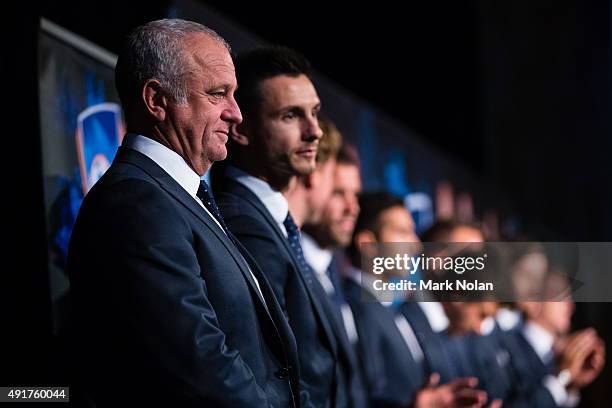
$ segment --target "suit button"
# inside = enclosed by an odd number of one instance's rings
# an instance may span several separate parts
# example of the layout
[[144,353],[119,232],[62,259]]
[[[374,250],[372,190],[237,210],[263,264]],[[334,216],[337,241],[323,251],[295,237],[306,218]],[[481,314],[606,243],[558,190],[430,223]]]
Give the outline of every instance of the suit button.
[[279,379],[283,380],[287,378],[289,374],[289,369],[286,367],[282,367],[273,374]]

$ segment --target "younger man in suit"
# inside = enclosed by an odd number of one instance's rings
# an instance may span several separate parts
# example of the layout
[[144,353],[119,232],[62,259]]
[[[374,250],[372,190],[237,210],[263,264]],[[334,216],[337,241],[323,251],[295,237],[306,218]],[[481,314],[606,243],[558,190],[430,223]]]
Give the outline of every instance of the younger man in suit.
[[306,59],[294,51],[280,47],[265,47],[240,54],[236,59],[237,76],[240,87],[237,97],[244,115],[243,123],[232,126],[229,165],[213,169],[213,186],[220,208],[229,228],[254,256],[270,282],[295,335],[298,347],[301,378],[300,390],[304,406],[325,407],[349,406],[346,383],[348,375],[340,364],[337,341],[334,336],[332,324],[325,313],[320,286],[304,259],[301,249],[299,228],[290,212],[285,196],[299,177],[307,175],[314,171],[318,144],[322,134],[318,121],[320,102],[310,76],[310,66]]

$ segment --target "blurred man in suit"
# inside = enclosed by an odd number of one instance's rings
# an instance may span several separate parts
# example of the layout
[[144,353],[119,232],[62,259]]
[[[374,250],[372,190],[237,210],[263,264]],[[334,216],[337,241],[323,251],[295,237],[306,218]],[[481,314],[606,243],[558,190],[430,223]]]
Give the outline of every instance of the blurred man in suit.
[[237,95],[244,117],[243,123],[232,126],[229,165],[213,169],[213,186],[220,208],[229,228],[254,256],[269,280],[294,332],[298,347],[301,378],[301,393],[304,405],[319,407],[341,407],[350,405],[346,382],[349,377],[340,362],[332,325],[324,310],[320,286],[304,259],[301,248],[299,227],[289,211],[286,195],[300,177],[309,175],[315,170],[317,149],[322,133],[318,123],[320,103],[316,90],[311,80],[309,62],[295,51],[281,47],[265,47],[241,54],[236,59],[237,79],[241,87]]
[[[405,302],[400,308],[403,314],[417,330],[417,336],[424,345],[425,354],[432,370],[439,372],[444,383],[458,377],[475,376],[479,379],[479,388],[485,390],[490,400],[500,399],[504,396],[511,383],[507,368],[509,360],[508,352],[499,343],[500,332],[493,317],[497,309],[497,303],[487,295],[463,291],[459,295],[452,293],[436,294],[433,298],[441,298],[440,306],[448,323],[446,328],[436,333],[429,327],[427,319],[422,319],[424,303]],[[478,256],[474,251],[481,251],[484,237],[477,224],[448,219],[438,221],[422,234],[423,241],[429,243],[427,250],[442,251],[434,256]],[[425,278],[441,281],[448,279],[452,281],[458,277],[454,271],[441,271],[429,270],[424,274]],[[431,245],[435,243],[443,245]]]
[[[347,226],[344,243],[348,244],[355,219],[358,213],[357,196],[361,188],[358,160],[356,150],[345,142],[340,148],[342,136],[332,123],[322,121],[321,126],[324,131],[319,147],[317,158],[317,169],[309,176],[299,178],[295,187],[288,196],[289,206],[292,214],[302,214],[301,218],[305,231],[316,233],[321,223],[334,229],[338,224],[338,219],[344,219]],[[356,331],[352,314],[342,292],[339,271],[343,258],[333,251],[343,244],[333,241],[327,247],[321,247],[314,238],[304,233],[301,241],[306,260],[313,271],[321,288],[322,300],[337,339],[339,355],[349,377],[347,383],[352,407],[366,406],[367,402],[362,375],[357,356],[352,345],[355,340]],[[335,151],[330,156],[328,145],[336,145]]]
[[[512,265],[521,264],[528,277],[523,277],[517,299],[541,299],[533,302],[517,302],[524,311],[526,323],[506,333],[496,324],[497,304],[494,299],[469,299],[467,294],[458,302],[441,302],[450,322],[448,329],[444,331],[444,347],[451,358],[449,366],[457,375],[476,375],[491,398],[499,398],[507,407],[539,407],[576,406],[579,389],[593,380],[599,372],[603,359],[603,344],[592,330],[583,331],[565,338],[569,329],[573,305],[569,297],[569,284],[562,275],[548,272],[548,262],[542,248],[530,243],[513,252]],[[438,224],[426,235],[430,241],[442,240],[446,242],[476,242],[483,239],[476,225],[447,221],[442,224]],[[561,338],[559,344],[570,344],[567,349],[553,347]],[[559,301],[553,302],[543,301],[554,297]],[[573,376],[579,379],[573,383],[568,380]]]
[[571,290],[567,276],[551,270],[544,279],[541,296],[543,301],[518,301],[519,307],[523,310],[525,323],[520,327],[505,334],[504,343],[510,354],[512,373],[515,381],[505,400],[510,407],[575,407],[579,401],[579,391],[594,380],[602,370],[605,359],[605,347],[603,341],[592,328],[579,331],[569,334],[574,306],[571,296]]
[[234,96],[237,84],[228,44],[213,31],[197,23],[176,19],[153,21],[136,29],[129,37],[116,66],[116,84],[124,109],[128,132],[110,169],[85,197],[71,238],[68,263],[74,306],[76,358],[80,371],[79,378],[97,406],[116,406],[119,401],[131,405],[255,407],[299,406],[296,342],[263,273],[226,228],[208,188],[200,179],[214,162],[225,159],[229,129],[243,120]]
[[344,297],[341,272],[345,267],[347,261],[343,255],[343,249],[349,244],[357,217],[359,213],[358,195],[361,191],[361,182],[359,161],[356,149],[351,145],[345,142],[339,150],[331,180],[331,190],[327,200],[316,203],[321,209],[319,218],[312,217],[306,220],[302,240],[305,255],[332,304],[341,329],[350,343],[356,343],[356,332],[354,326],[354,322],[350,308]]
[[363,194],[359,201],[361,212],[356,224],[350,249],[351,259],[354,266],[349,272],[345,282],[346,294],[354,314],[357,328],[359,353],[366,377],[371,405],[390,407],[431,407],[482,406],[486,400],[486,393],[475,389],[477,378],[460,378],[439,386],[440,375],[432,369],[425,353],[425,344],[420,342],[413,327],[403,314],[387,299],[373,288],[374,279],[389,281],[393,277],[387,274],[375,275],[370,271],[360,270],[362,251],[370,251],[372,247],[367,244],[404,243],[404,248],[418,248],[419,240],[415,233],[412,217],[403,204],[402,200],[387,193],[381,192]]

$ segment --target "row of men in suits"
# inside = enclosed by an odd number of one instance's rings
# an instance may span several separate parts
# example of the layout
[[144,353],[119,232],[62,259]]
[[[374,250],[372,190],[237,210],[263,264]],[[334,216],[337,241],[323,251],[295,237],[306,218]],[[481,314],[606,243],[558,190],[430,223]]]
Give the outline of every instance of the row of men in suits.
[[[356,327],[353,342],[357,348],[371,406],[405,407],[410,406],[454,406],[458,404],[481,404],[486,399],[491,406],[530,407],[550,407],[575,406],[579,400],[579,391],[594,380],[601,371],[605,358],[605,345],[592,328],[568,334],[573,307],[565,276],[552,272],[547,273],[545,288],[552,294],[562,293],[561,301],[520,302],[521,314],[519,319],[501,319],[511,313],[492,300],[476,302],[417,302],[401,298],[393,302],[372,288],[372,282],[382,276],[359,270],[363,251],[368,249],[367,243],[418,242],[413,221],[402,200],[384,192],[362,194],[359,201],[361,212],[356,218],[353,236],[348,242],[335,241],[336,248],[348,246],[348,261],[344,262],[343,284],[340,288],[351,308],[353,322],[347,326]],[[477,226],[451,221],[436,223],[424,236],[429,242],[475,242],[484,240]],[[330,237],[333,224],[324,218],[313,235],[319,244],[307,252],[314,265],[321,259],[321,248],[327,246],[329,252],[333,247],[323,231]],[[337,259],[330,262],[327,274],[332,275],[338,272]],[[463,387],[453,395],[441,393],[447,388]],[[334,258],[344,258],[337,251]]]
[[[302,191],[319,191],[316,176],[309,177],[315,168],[322,134],[318,116],[321,104],[310,75],[310,65],[304,57],[283,47],[266,47],[241,54],[233,61],[227,42],[206,26],[178,19],[165,19],[144,24],[130,35],[116,65],[116,85],[123,106],[128,132],[110,168],[86,196],[72,233],[68,261],[74,316],[75,381],[84,391],[82,398],[97,406],[115,406],[117,399],[136,404],[226,407],[362,407],[368,404],[355,352],[337,320],[321,285],[304,259],[300,239],[300,225],[306,220],[317,220],[311,209],[292,217],[287,199],[291,191],[295,200]],[[229,149],[232,157],[227,164],[215,166],[211,174],[213,189],[201,179],[214,163],[225,160]],[[322,204],[325,200],[311,197],[310,201]],[[337,145],[329,154],[335,160]]]
[[[359,209],[357,195],[361,188],[357,158],[348,148],[339,152],[339,143],[323,136],[318,117],[321,103],[310,76],[310,66],[304,57],[286,48],[268,47],[246,52],[232,60],[227,42],[206,26],[178,19],[164,19],[145,24],[131,33],[116,65],[116,85],[123,106],[128,132],[109,170],[85,197],[71,237],[68,265],[73,300],[76,382],[86,391],[82,397],[97,406],[114,406],[119,398],[127,403],[184,406],[263,407],[362,407],[375,405],[456,406],[482,406],[487,399],[485,391],[475,389],[477,380],[462,372],[456,375],[427,371],[418,356],[403,380],[390,366],[380,369],[384,356],[369,355],[368,338],[381,339],[369,328],[364,329],[361,309],[341,283],[339,273],[326,275],[328,254],[323,261],[307,260],[301,228],[311,231],[311,247],[327,250],[351,243]],[[400,399],[388,401],[385,392],[394,380],[402,390]],[[212,189],[201,177],[217,162],[211,171]],[[411,369],[421,366],[420,378]]]

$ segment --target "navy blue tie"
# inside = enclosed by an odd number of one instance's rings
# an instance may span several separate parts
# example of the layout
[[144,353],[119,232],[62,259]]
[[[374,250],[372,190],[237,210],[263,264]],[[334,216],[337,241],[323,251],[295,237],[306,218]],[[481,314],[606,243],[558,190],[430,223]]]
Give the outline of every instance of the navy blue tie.
[[553,349],[550,349],[543,357],[543,361],[547,371],[547,373],[551,374],[555,372],[556,363],[555,361],[555,357]]
[[334,289],[333,294],[328,294],[336,318],[347,336],[346,339],[350,343],[344,320],[342,311],[343,307],[348,307],[344,295],[342,286],[340,282],[340,276],[338,268],[336,256],[334,255],[330,264],[326,271],[326,273]]
[[304,256],[303,251],[301,246],[300,233],[298,226],[295,223],[290,213],[288,213],[283,223],[286,229],[288,235],[287,239],[294,254],[298,262],[298,266],[301,270],[310,286],[313,282],[314,277],[312,271]]
[[346,303],[344,296],[342,285],[340,281],[340,274],[338,266],[339,261],[335,254],[332,258],[331,262],[326,271],[326,275],[327,274],[334,288],[334,294],[331,296],[334,302],[340,307]]
[[225,231],[227,231],[227,227],[216,203],[210,188],[204,180],[201,180],[200,185],[196,194],[202,201],[207,210],[213,215]]

